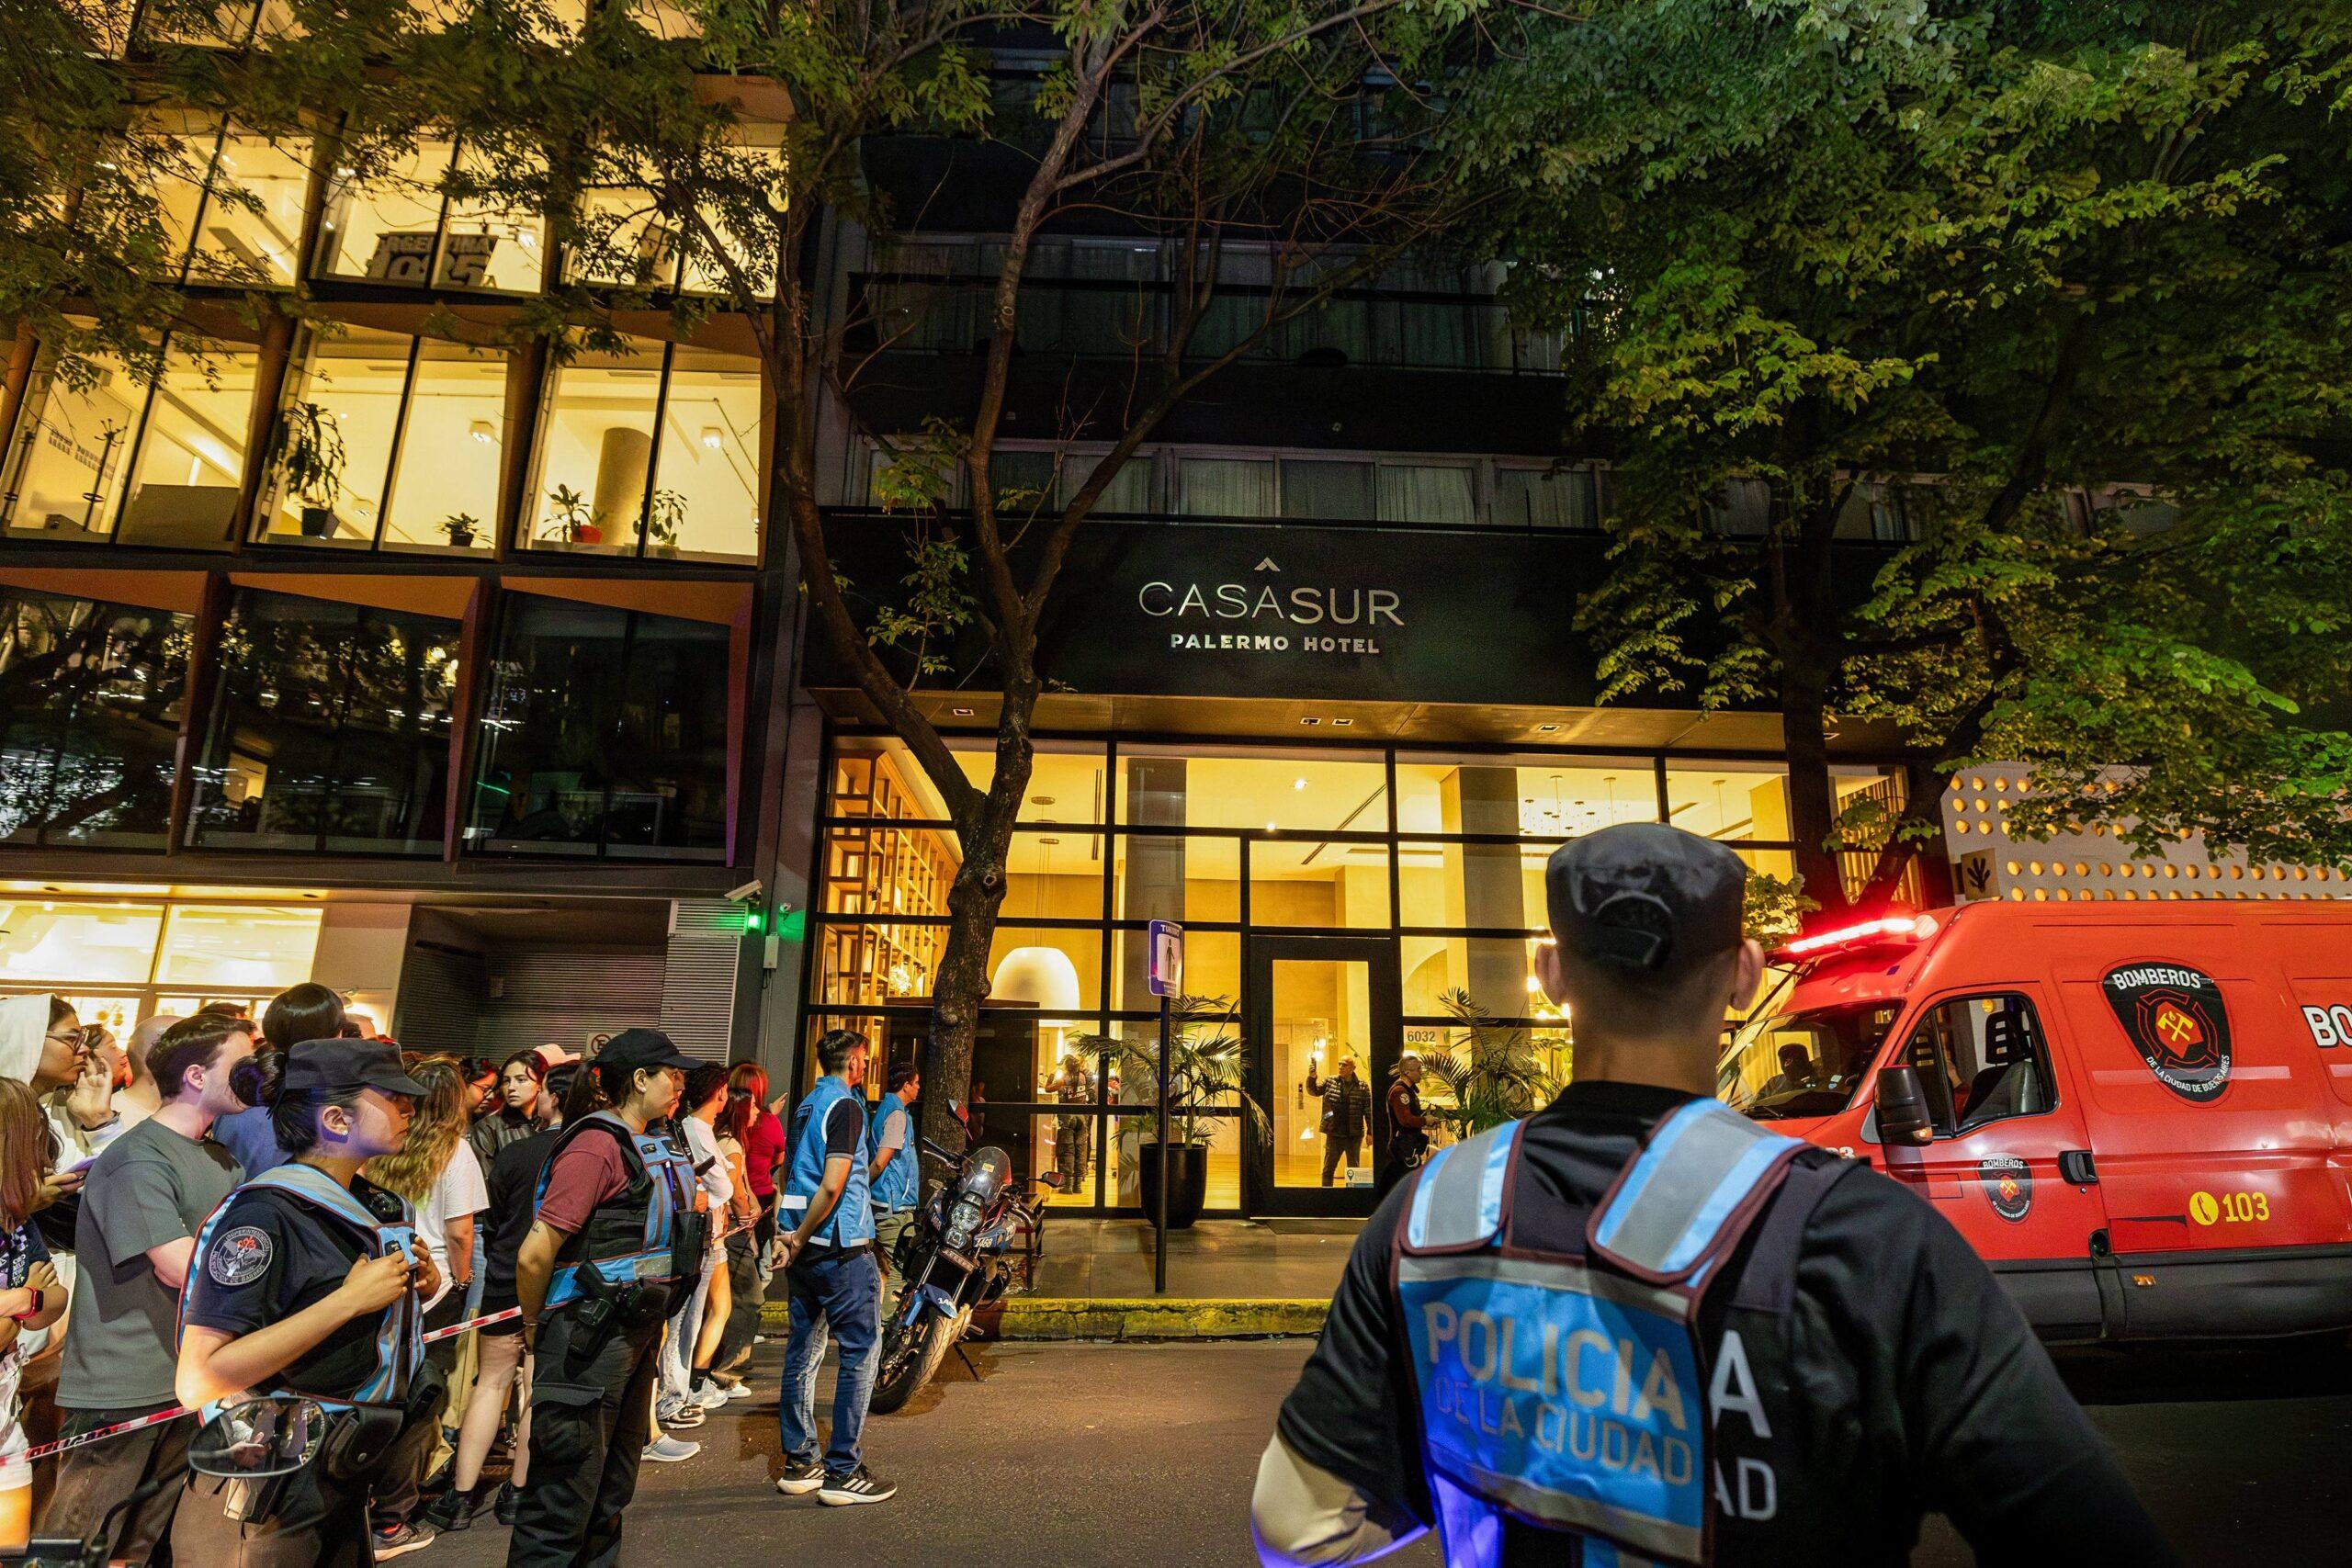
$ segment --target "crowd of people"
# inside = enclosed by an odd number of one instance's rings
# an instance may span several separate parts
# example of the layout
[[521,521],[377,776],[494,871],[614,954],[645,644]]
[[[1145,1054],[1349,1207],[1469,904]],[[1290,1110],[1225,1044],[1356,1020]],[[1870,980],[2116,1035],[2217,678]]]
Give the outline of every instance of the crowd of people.
[[[761,1067],[696,1062],[652,1029],[594,1037],[580,1054],[551,1043],[493,1060],[404,1052],[327,987],[306,983],[249,1010],[217,1002],[187,1018],[151,1017],[120,1043],[51,995],[0,998],[0,1552],[39,1538],[99,1538],[113,1562],[364,1563],[405,1555],[486,1517],[513,1529],[510,1562],[610,1562],[640,1463],[690,1461],[707,1413],[752,1394],[746,1374],[773,1269],[792,1266],[796,1364],[786,1371],[786,1431],[808,1431],[814,1367],[829,1335],[845,1349],[833,1447],[808,1486],[831,1503],[890,1495],[856,1461],[878,1296],[866,1237],[913,1203],[909,1074],[869,1128],[846,1053],[829,1036],[826,1078],[801,1109],[856,1106],[811,1128],[797,1161]],[[259,1393],[314,1398],[327,1414],[319,1455],[267,1495],[188,1472],[191,1439],[221,1409]],[[792,1438],[790,1483],[814,1441]]]

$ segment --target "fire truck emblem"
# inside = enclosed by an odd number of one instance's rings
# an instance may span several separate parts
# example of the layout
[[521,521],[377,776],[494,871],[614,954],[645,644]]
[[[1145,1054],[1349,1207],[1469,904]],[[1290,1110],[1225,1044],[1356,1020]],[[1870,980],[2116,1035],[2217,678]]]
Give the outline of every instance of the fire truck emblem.
[[2152,1074],[2172,1092],[2197,1104],[2210,1102],[2224,1092],[2230,1075],[2232,1054],[2225,1006],[2217,982],[2198,970],[2176,964],[2148,963],[2120,966],[2104,976],[2101,987],[2124,1032]]
[[1994,1156],[1981,1161],[1979,1177],[1995,1213],[2008,1223],[2020,1223],[2028,1217],[2032,1204],[2032,1185],[2030,1168],[2023,1159],[2011,1156]]

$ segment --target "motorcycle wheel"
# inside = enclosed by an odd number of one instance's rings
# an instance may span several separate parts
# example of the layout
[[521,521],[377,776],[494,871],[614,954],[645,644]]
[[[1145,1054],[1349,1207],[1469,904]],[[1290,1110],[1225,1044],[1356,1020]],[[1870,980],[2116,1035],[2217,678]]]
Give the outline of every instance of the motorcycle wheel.
[[873,1414],[891,1414],[900,1409],[927,1383],[952,1347],[961,1338],[969,1320],[969,1312],[960,1312],[951,1318],[926,1313],[912,1327],[902,1327],[895,1322],[887,1329],[881,1351],[882,1358],[868,1406]]

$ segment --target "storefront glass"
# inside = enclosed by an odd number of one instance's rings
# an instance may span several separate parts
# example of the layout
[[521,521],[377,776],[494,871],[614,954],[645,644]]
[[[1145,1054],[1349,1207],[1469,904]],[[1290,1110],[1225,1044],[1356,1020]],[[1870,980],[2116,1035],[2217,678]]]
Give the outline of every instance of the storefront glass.
[[[1572,1028],[1534,987],[1532,960],[1546,922],[1543,867],[1559,843],[1611,823],[1661,820],[1667,800],[1688,827],[1732,843],[1753,869],[1786,879],[1792,869],[1786,830],[1755,813],[1786,795],[1777,761],[1670,761],[1662,756],[1296,749],[1054,740],[1041,752],[1012,856],[974,1066],[990,1138],[1018,1145],[1022,1168],[1042,1170],[1086,1153],[1091,1183],[1061,1201],[1133,1207],[1159,1006],[1145,987],[1147,920],[1173,918],[1186,924],[1186,989],[1203,1017],[1184,1027],[1204,1042],[1225,1036],[1270,1122],[1271,1146],[1253,1153],[1238,1100],[1219,1098],[1195,1129],[1208,1148],[1210,1209],[1317,1200],[1325,1152],[1307,1066],[1319,1085],[1347,1050],[1366,1076],[1399,1050],[1464,1052],[1475,1038],[1515,1042],[1554,1082],[1572,1071]],[[841,735],[833,742],[808,1028],[857,1027],[886,1042],[893,1059],[916,1060],[947,931],[946,897],[962,858],[936,793],[895,739]],[[955,741],[976,784],[993,768],[989,741]],[[1841,792],[1877,786],[1883,770],[1854,767]],[[1374,1161],[1369,1136],[1360,1164],[1334,1161],[1334,1187]]]
[[86,1022],[99,1022],[121,1034],[153,1013],[189,1014],[209,1001],[231,1000],[251,1008],[311,975],[323,913],[316,906],[18,897],[0,899],[0,983],[17,990],[47,988],[67,997]]
[[0,590],[0,841],[160,850],[165,841],[193,617],[164,610]]

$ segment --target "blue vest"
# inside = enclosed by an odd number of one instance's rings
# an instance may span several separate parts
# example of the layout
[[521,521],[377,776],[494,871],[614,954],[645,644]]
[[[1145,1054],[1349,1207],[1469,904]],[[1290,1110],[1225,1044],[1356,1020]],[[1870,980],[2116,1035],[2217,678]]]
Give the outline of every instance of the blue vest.
[[600,1206],[577,1235],[567,1240],[551,1274],[544,1305],[552,1309],[582,1298],[582,1270],[589,1269],[612,1286],[666,1282],[676,1278],[675,1233],[681,1213],[690,1212],[696,1181],[688,1157],[673,1142],[653,1134],[636,1132],[611,1111],[597,1111],[569,1125],[560,1136],[540,1171],[533,1208],[545,1198],[558,1156],[574,1135],[590,1127],[603,1127],[619,1143],[629,1168],[629,1189],[626,1198]]
[[[296,1161],[272,1168],[243,1184],[207,1218],[197,1235],[191,1267],[203,1267],[217,1227],[239,1194],[259,1187],[283,1192],[360,1235],[371,1257],[382,1258],[396,1249],[412,1254],[416,1240],[410,1206],[402,1200],[402,1219],[389,1222],[377,1217],[353,1193],[318,1168]],[[413,1290],[383,1312],[375,1338],[377,1366],[367,1382],[349,1398],[355,1403],[399,1402],[406,1397],[410,1380],[423,1357],[423,1311]],[[209,1422],[228,1404],[217,1403],[202,1407],[201,1417]],[[182,1292],[178,1331],[184,1335],[187,1292]],[[348,1409],[345,1401],[319,1400],[325,1409]],[[270,1392],[306,1393],[310,1391],[281,1388]]]
[[[821,1077],[795,1110],[791,1127],[786,1185],[780,1198],[779,1222],[796,1229],[820,1190],[826,1157],[824,1118],[837,1102],[861,1098],[840,1078],[829,1075]],[[833,1247],[851,1247],[870,1240],[876,1235],[865,1161],[853,1155],[848,1181],[831,1213],[810,1236],[812,1242]]]
[[1517,1179],[1520,1123],[1506,1124],[1442,1151],[1421,1170],[1403,1219],[1396,1279],[1420,1404],[1426,1463],[1449,1564],[1493,1565],[1501,1560],[1504,1514],[1582,1537],[1584,1564],[1706,1563],[1710,1548],[1709,1410],[1695,1320],[1704,1289],[1776,1191],[1804,1144],[1768,1133],[1713,1099],[1684,1104],[1658,1122],[1589,1220],[1584,1257],[1542,1253],[1511,1245],[1513,1203],[1548,1203],[1540,1185]]
[[878,1104],[868,1128],[866,1156],[869,1164],[881,1154],[881,1139],[886,1127],[895,1118],[906,1123],[902,1143],[878,1178],[872,1180],[872,1201],[876,1212],[893,1213],[910,1211],[917,1206],[921,1187],[920,1156],[909,1110],[895,1093],[886,1095]]

